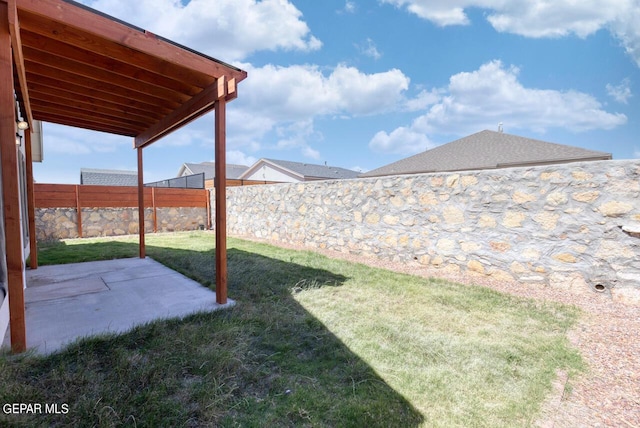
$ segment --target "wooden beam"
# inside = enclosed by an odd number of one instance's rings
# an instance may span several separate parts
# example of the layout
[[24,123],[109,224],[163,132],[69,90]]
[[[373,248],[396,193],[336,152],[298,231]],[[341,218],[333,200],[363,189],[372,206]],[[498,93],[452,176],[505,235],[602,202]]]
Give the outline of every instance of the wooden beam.
[[20,215],[21,208],[20,204],[17,151],[15,140],[16,136],[16,126],[11,39],[9,28],[9,16],[8,4],[0,0],[0,154],[1,164],[3,208],[5,232],[5,253],[7,265],[8,296],[9,302],[11,343],[12,351],[16,353],[24,352],[26,348],[26,324],[25,320],[23,248]]
[[216,198],[215,203],[216,210],[215,217],[215,232],[216,244],[215,248],[216,262],[216,299],[219,304],[227,304],[227,269],[226,216],[226,100],[223,98],[216,101],[215,106],[215,194]]
[[145,240],[145,214],[144,195],[143,172],[143,149],[138,147],[137,151],[138,185],[138,200],[139,222],[139,258],[144,259],[146,255]]
[[202,55],[164,40],[149,32],[126,24],[99,13],[91,9],[64,2],[49,0],[20,0],[20,10],[41,17],[47,17],[51,21],[62,23],[63,34],[78,29],[94,36],[89,40],[93,46],[92,50],[106,52],[100,48],[96,50],[96,44],[104,45],[108,42],[134,50],[159,59],[180,67],[191,69],[216,78],[226,75],[235,78],[238,82],[246,78],[246,72],[218,61],[214,61]]
[[33,124],[33,119],[27,82],[21,38],[19,21],[17,11],[16,0],[8,0],[8,10],[9,28],[13,50],[13,58],[15,65],[22,97],[25,117],[25,118],[31,127]]
[[207,219],[206,220],[206,230],[210,230],[212,225],[211,212],[211,189],[205,189],[207,193],[206,206]]
[[151,189],[152,191],[151,196],[152,201],[153,227],[153,232],[157,234],[157,216],[156,195],[156,187],[152,187]]
[[143,147],[154,142],[173,131],[187,124],[198,117],[214,108],[214,103],[221,98],[228,96],[226,80],[223,76],[212,85],[205,89],[168,115],[152,126],[138,135],[135,139],[134,148]]
[[30,250],[29,263],[31,269],[38,269],[38,253],[36,236],[35,217],[35,199],[32,158],[32,137],[31,130],[27,130],[25,133],[25,151],[27,199],[28,222],[30,245]]
[[82,214],[82,207],[80,195],[80,189],[79,185],[75,185],[75,198],[76,212],[76,216],[77,230],[78,238],[83,238]]
[[236,98],[237,98],[237,87],[235,78],[232,78],[227,81],[227,89],[226,101],[230,101]]

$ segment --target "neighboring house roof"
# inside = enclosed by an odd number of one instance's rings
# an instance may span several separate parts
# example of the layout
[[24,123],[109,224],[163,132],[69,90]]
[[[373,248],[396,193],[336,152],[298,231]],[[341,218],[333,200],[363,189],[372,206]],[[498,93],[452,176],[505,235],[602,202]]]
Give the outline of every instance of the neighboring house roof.
[[80,173],[80,184],[91,185],[120,186],[138,186],[138,179],[137,172],[135,171],[110,170],[81,168]]
[[360,173],[355,171],[339,167],[289,161],[272,159],[262,158],[241,175],[240,178],[243,179],[249,176],[261,167],[265,165],[271,166],[289,173],[289,174],[298,178],[302,181],[332,179],[341,179],[356,178]]
[[[215,162],[202,162],[200,163],[184,163],[180,169],[177,176],[179,177],[189,175],[204,173],[205,175],[205,180],[215,179]],[[226,179],[238,179],[249,167],[243,165],[227,164],[226,167]]]
[[370,171],[359,176],[367,177],[434,172],[491,169],[522,166],[540,165],[581,161],[602,160],[612,159],[611,154],[603,152],[584,149],[577,147],[552,143],[488,130],[485,130]]

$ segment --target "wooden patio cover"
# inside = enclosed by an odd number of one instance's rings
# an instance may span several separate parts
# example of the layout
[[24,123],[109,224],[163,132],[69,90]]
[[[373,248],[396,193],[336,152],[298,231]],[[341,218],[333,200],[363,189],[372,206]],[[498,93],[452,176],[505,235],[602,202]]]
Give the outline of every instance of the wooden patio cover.
[[[23,351],[26,345],[23,290],[24,278],[19,220],[19,197],[15,140],[16,124],[14,90],[24,119],[30,123],[37,120],[132,137],[137,150],[140,224],[144,225],[143,176],[142,149],[205,113],[215,109],[215,138],[216,180],[225,179],[226,102],[237,97],[237,84],[246,78],[246,72],[75,2],[66,0],[0,0],[0,136],[9,291],[11,339],[14,352]],[[226,225],[225,184],[216,182],[216,290],[219,303],[226,303]],[[140,257],[145,256],[144,229],[140,226]],[[27,151],[30,144],[27,131]]]

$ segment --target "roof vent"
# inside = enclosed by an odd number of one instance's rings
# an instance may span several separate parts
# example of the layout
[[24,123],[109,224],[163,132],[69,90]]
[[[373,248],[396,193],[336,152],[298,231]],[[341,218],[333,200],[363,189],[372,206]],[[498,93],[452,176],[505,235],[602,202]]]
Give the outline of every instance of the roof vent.
[[498,125],[498,131],[499,133],[503,133],[503,124],[501,121]]

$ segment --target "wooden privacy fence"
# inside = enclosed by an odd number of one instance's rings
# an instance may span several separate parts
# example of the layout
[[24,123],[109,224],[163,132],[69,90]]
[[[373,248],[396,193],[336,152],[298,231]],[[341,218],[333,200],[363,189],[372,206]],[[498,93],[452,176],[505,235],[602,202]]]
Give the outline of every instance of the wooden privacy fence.
[[[138,208],[138,188],[125,186],[74,185],[54,184],[34,184],[35,208],[75,208],[77,213],[78,236],[82,238],[82,208]],[[185,207],[206,208],[207,214],[207,227],[211,226],[211,214],[209,190],[205,189],[188,189],[144,187],[145,208],[151,208],[153,213],[153,222],[154,232],[157,232],[157,208],[178,208]]]

